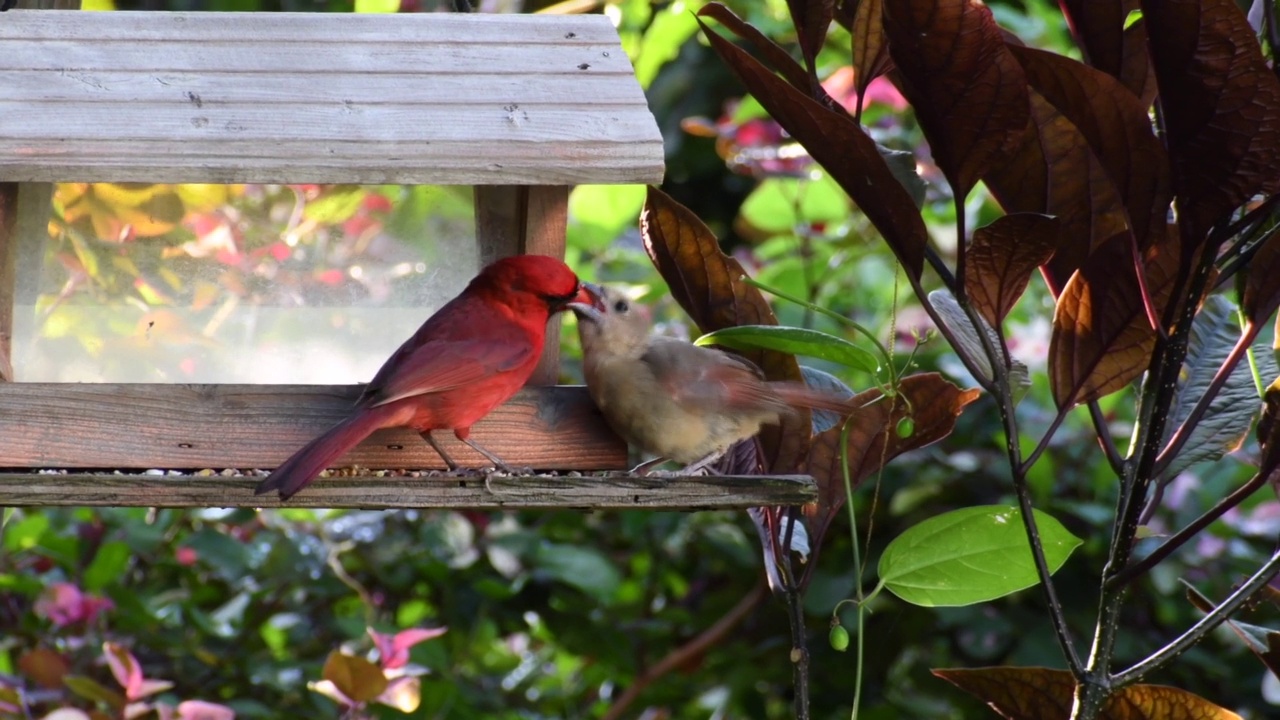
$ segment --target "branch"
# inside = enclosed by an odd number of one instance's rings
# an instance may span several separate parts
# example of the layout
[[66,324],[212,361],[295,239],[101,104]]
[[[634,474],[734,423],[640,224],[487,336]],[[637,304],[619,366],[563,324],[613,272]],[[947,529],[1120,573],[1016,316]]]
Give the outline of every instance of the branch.
[[1063,406],[1057,413],[1046,432],[1032,452],[1017,468],[1018,473],[1025,475],[1035,463],[1041,454],[1046,450],[1051,439],[1065,418],[1066,414],[1069,410],[1071,406]]
[[1246,483],[1221,500],[1213,507],[1179,531],[1167,539],[1151,553],[1142,559],[1128,566],[1118,573],[1107,579],[1104,588],[1111,589],[1122,587],[1149,570],[1231,509],[1237,506],[1265,484],[1266,476],[1258,472]]
[[1243,333],[1221,366],[1217,371],[1203,394],[1157,458],[1152,475],[1159,476],[1176,457],[1190,437],[1194,429],[1238,364],[1251,347],[1261,328],[1250,321],[1246,325]]
[[1119,477],[1123,477],[1123,465],[1124,461],[1107,426],[1106,420],[1102,413],[1098,403],[1095,399],[1088,404],[1091,420],[1107,459],[1113,471]]
[[1146,675],[1162,667],[1195,644],[1226,620],[1236,610],[1250,599],[1252,595],[1268,583],[1280,570],[1280,550],[1238,589],[1212,611],[1176,639],[1147,658],[1128,669],[1111,677],[1111,688],[1117,689],[1136,682]]
[[619,720],[646,688],[667,674],[685,665],[723,640],[767,595],[765,585],[758,582],[754,588],[723,616],[713,624],[691,640],[672,651],[638,677],[633,684],[624,691],[601,718],[601,720]]

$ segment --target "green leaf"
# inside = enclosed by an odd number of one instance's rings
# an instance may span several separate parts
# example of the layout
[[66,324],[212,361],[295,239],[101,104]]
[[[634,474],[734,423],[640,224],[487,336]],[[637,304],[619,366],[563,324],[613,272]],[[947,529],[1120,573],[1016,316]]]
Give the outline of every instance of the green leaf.
[[4,547],[7,551],[14,552],[31,549],[39,544],[40,539],[48,529],[50,524],[49,518],[42,513],[37,512],[26,516],[6,528],[4,536]]
[[89,677],[74,675],[63,676],[63,684],[71,691],[81,697],[91,701],[104,703],[114,710],[120,710],[125,706],[126,700],[123,695],[102,685]]
[[102,544],[93,560],[85,571],[83,578],[84,589],[93,592],[99,591],[110,583],[123,575],[129,563],[132,553],[128,545],[120,541],[113,541]]
[[[995,599],[1032,586],[1038,582],[1030,549],[1018,508],[1011,506],[978,506],[951,511],[917,524],[894,539],[881,557],[878,570],[881,583],[901,599],[920,606],[961,606]],[[1081,541],[1070,533],[1052,516],[1035,510],[1035,516],[1050,573],[1058,570]]]
[[850,212],[850,202],[846,194],[834,180],[824,173],[814,180],[800,180],[792,178],[772,178],[764,180],[744,201],[740,210],[742,218],[754,228],[767,235],[793,234],[800,223],[825,223],[834,224],[846,221]]
[[607,247],[628,230],[637,228],[640,214],[646,195],[646,185],[580,185],[570,193],[569,208],[571,244],[581,248],[594,249]]
[[342,222],[352,217],[359,208],[364,199],[370,193],[367,189],[357,186],[341,186],[332,188],[322,196],[306,204],[303,213],[305,218],[320,224],[333,224]]
[[[1175,430],[1183,424],[1240,337],[1241,331],[1236,321],[1236,306],[1222,295],[1211,295],[1205,302],[1195,319],[1188,338],[1188,347],[1175,398],[1162,442],[1166,444]],[[1196,462],[1216,460],[1239,446],[1248,433],[1261,406],[1247,360],[1242,360],[1233,371],[1191,433],[1182,450],[1162,473],[1169,479]],[[1261,377],[1274,378],[1278,373],[1273,355],[1263,343],[1254,347]]]
[[621,580],[619,572],[603,554],[593,548],[561,544],[541,544],[535,554],[534,563],[538,571],[587,593],[603,604],[611,604]]
[[16,508],[12,507],[0,508],[0,532],[2,532],[9,521],[16,511]]
[[400,5],[400,0],[355,0],[354,5],[354,11],[357,13],[393,13],[398,12]]
[[724,328],[702,336],[694,342],[698,345],[719,345],[736,349],[765,349],[822,359],[874,374],[879,368],[875,356],[850,342],[823,332],[802,328],[779,326],[744,325]]
[[640,45],[640,50],[635,60],[635,71],[636,77],[642,88],[648,89],[660,70],[679,55],[680,49],[697,31],[697,25],[690,10],[695,8],[691,8],[685,3],[673,3],[664,10],[655,13],[652,22],[646,31]]

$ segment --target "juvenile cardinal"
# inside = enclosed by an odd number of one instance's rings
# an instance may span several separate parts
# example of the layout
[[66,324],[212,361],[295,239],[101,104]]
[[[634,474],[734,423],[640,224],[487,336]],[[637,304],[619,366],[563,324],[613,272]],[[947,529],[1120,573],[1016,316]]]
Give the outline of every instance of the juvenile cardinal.
[[[797,407],[826,410],[848,415],[857,409],[842,398],[792,382],[766,381],[757,366],[735,355],[672,338],[650,336],[651,318],[647,308],[630,302],[618,289],[591,287],[598,302],[569,304],[579,319],[578,328],[584,356],[584,373],[589,393],[613,429],[628,442],[643,451],[684,464],[683,473],[692,473],[714,462],[736,442],[755,436],[764,424],[773,424]],[[648,461],[635,469],[639,471],[654,464]]]
[[381,367],[347,418],[296,452],[256,487],[257,495],[276,490],[282,499],[295,495],[323,470],[379,428],[408,427],[420,432],[451,469],[459,467],[430,434],[436,430],[451,429],[459,440],[476,450],[499,468],[508,469],[500,459],[468,438],[471,426],[515,394],[529,380],[542,352],[548,320],[573,302],[596,303],[596,299],[565,263],[550,257],[527,255],[500,259],[484,268],[464,291],[434,313]]

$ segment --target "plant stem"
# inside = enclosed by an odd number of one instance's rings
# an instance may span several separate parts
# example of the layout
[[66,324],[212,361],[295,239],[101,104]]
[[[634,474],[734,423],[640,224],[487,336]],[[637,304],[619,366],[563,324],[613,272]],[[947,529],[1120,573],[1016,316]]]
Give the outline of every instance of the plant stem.
[[1117,476],[1123,476],[1123,460],[1108,428],[1098,402],[1095,400],[1088,403],[1091,420],[1110,466]]
[[1147,658],[1128,669],[1111,677],[1111,686],[1117,689],[1136,682],[1146,675],[1162,667],[1196,643],[1227,619],[1236,610],[1280,572],[1280,550],[1232,594],[1198,622],[1176,639]]
[[796,720],[810,720],[809,703],[809,655],[807,644],[803,605],[800,590],[796,584],[789,580],[786,584],[783,595],[787,606],[792,642],[790,658],[793,665],[794,709]]
[[1151,553],[1140,560],[1128,566],[1107,580],[1106,587],[1110,589],[1118,588],[1128,584],[1168,556],[1231,509],[1237,506],[1265,484],[1266,477],[1260,473],[1254,475],[1249,481],[1218,502],[1215,506],[1190,523],[1165,541]]
[[[859,714],[864,666],[864,609],[865,596],[862,585],[863,575],[857,525],[848,455],[848,440],[852,425],[846,420],[842,429],[840,441],[842,477],[846,494],[846,509],[849,517],[855,580],[855,594],[857,613],[856,655],[857,659],[853,705],[851,713],[851,720],[857,720]],[[891,418],[893,407],[889,410]]]

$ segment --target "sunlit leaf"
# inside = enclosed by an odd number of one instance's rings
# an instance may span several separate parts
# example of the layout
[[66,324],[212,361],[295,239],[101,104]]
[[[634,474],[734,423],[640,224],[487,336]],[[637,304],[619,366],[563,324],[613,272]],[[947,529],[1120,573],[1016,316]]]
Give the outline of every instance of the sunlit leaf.
[[390,681],[386,690],[377,698],[377,702],[394,708],[404,713],[411,713],[417,710],[421,703],[421,685],[418,677],[404,676]]
[[864,97],[867,89],[871,82],[885,72],[891,64],[888,47],[885,41],[883,22],[883,0],[859,0],[852,25],[851,31],[853,44],[853,66],[855,73],[855,90],[860,98]]
[[381,669],[376,665],[363,658],[353,656],[334,650],[328,655],[322,671],[322,677],[333,684],[343,695],[358,703],[371,702],[386,690],[388,682]]
[[725,328],[703,335],[694,342],[698,345],[718,345],[740,350],[764,349],[817,358],[873,373],[878,371],[879,367],[874,355],[848,341],[824,332],[802,328],[762,325],[748,325]]
[[1061,241],[1058,219],[1039,214],[1021,213],[999,217],[995,222],[976,230],[968,251],[968,271],[965,279],[967,296],[976,310],[993,326],[1002,323],[1024,291],[1034,271],[1049,260]]
[[[1035,585],[1039,582],[1030,546],[1018,508],[1014,506],[978,506],[949,511],[914,525],[889,543],[880,559],[878,573],[884,586],[906,602],[927,607],[960,606],[992,600]],[[1051,573],[1057,571],[1082,541],[1071,534],[1052,516],[1037,510],[1035,517],[1047,565]]]
[[985,178],[985,183],[1008,213],[1035,212],[1057,217],[1060,224],[1062,240],[1044,271],[1051,293],[1058,295],[1069,279],[1094,249],[1127,227],[1127,215],[1121,198],[1102,165],[1074,124],[1038,93],[1033,90],[1029,92],[1031,117],[1027,133],[1015,147],[995,164]]
[[850,202],[845,192],[828,175],[824,174],[814,180],[800,180],[792,178],[768,178],[761,182],[748,196],[739,210],[741,216],[750,226],[747,232],[755,229],[765,235],[794,234],[801,223],[839,223],[847,220],[850,210]]
[[[641,218],[641,233],[648,255],[671,289],[672,295],[704,333],[738,325],[776,325],[776,317],[759,290],[743,281],[746,274],[740,263],[722,252],[718,240],[696,215],[659,190],[651,187]],[[766,427],[760,436],[771,465],[775,472],[791,472],[808,450],[810,419],[808,411],[798,411],[782,420],[777,429]],[[794,356],[773,351],[756,351],[742,354],[761,368],[768,380],[802,381],[802,376]]]
[[[1181,426],[1209,386],[1241,334],[1234,305],[1222,295],[1211,295],[1205,302],[1195,318],[1188,339],[1187,351],[1163,441],[1167,443],[1173,432]],[[1191,433],[1181,452],[1161,474],[1170,479],[1194,463],[1217,459],[1237,448],[1247,435],[1260,408],[1252,374],[1246,361],[1237,365]],[[1264,348],[1259,348],[1256,357],[1264,378],[1278,375],[1275,360]]]
[[1142,0],[1142,10],[1149,37],[1149,46],[1158,86],[1167,143],[1179,196],[1178,207],[1192,233],[1182,241],[1189,248],[1200,242],[1211,225],[1255,195],[1280,191],[1280,84],[1263,55],[1252,28],[1235,0]]
[[1162,145],[1154,135],[1146,106],[1110,75],[1058,54],[1029,48],[1011,46],[1010,50],[1022,66],[1031,87],[1062,112],[1081,133],[1106,171],[1125,204],[1130,223],[1140,247],[1146,247],[1152,232],[1159,233],[1164,229],[1170,196],[1168,162]]
[[[1130,249],[1130,241],[1126,233],[1113,238],[1096,251],[1070,280],[1058,300],[1050,342],[1048,365],[1053,395],[1059,407],[1085,403],[1121,389],[1146,368],[1155,345],[1156,331],[1149,324]],[[1167,302],[1178,266],[1178,244],[1167,240],[1151,247],[1144,258],[1148,287],[1153,295],[1157,318]]]
[[613,242],[628,229],[634,230],[636,220],[644,203],[646,188],[642,185],[581,185],[572,189],[569,199],[570,234],[576,246],[586,248],[602,248]]
[[304,217],[317,223],[329,225],[342,222],[353,216],[359,208],[369,191],[365,188],[358,186],[336,186],[327,189],[325,193],[318,198],[307,202],[303,211]]
[[904,0],[884,5],[884,30],[889,42],[889,50],[900,77],[902,92],[911,104],[928,141],[935,161],[950,183],[956,196],[963,198],[990,168],[994,159],[1018,142],[1027,128],[1028,112],[1027,84],[1022,68],[1009,51],[987,5],[973,0]]
[[[1069,671],[1030,667],[990,667],[969,669],[934,669],[933,674],[952,683],[987,703],[998,713],[1009,720],[1044,720],[1048,718],[1065,718],[1070,715],[1075,684]],[[1241,716],[1186,691],[1171,687],[1155,685],[1132,685],[1115,692],[1106,703],[1098,716],[1100,720],[1242,720]]]
[[775,120],[810,153],[814,160],[824,167],[849,195],[881,234],[909,274],[918,278],[923,270],[924,254],[928,239],[923,220],[910,195],[894,177],[875,143],[847,113],[815,100],[773,74],[759,62],[703,24],[704,34],[712,46]]
[[354,0],[354,12],[359,13],[394,13],[398,11],[400,7],[400,0]]
[[[881,469],[888,462],[905,452],[926,446],[950,435],[963,408],[978,398],[980,392],[975,389],[962,390],[935,372],[902,377],[895,398],[886,398],[880,389],[867,390],[852,397],[849,404],[860,409],[850,416],[847,452],[849,475],[854,488]],[[804,509],[810,517],[812,541],[819,547],[827,526],[846,499],[840,445],[844,424],[838,424],[814,437],[803,471],[815,477],[819,491],[818,504]],[[894,430],[903,417],[912,417],[916,430],[908,437],[902,437]]]

